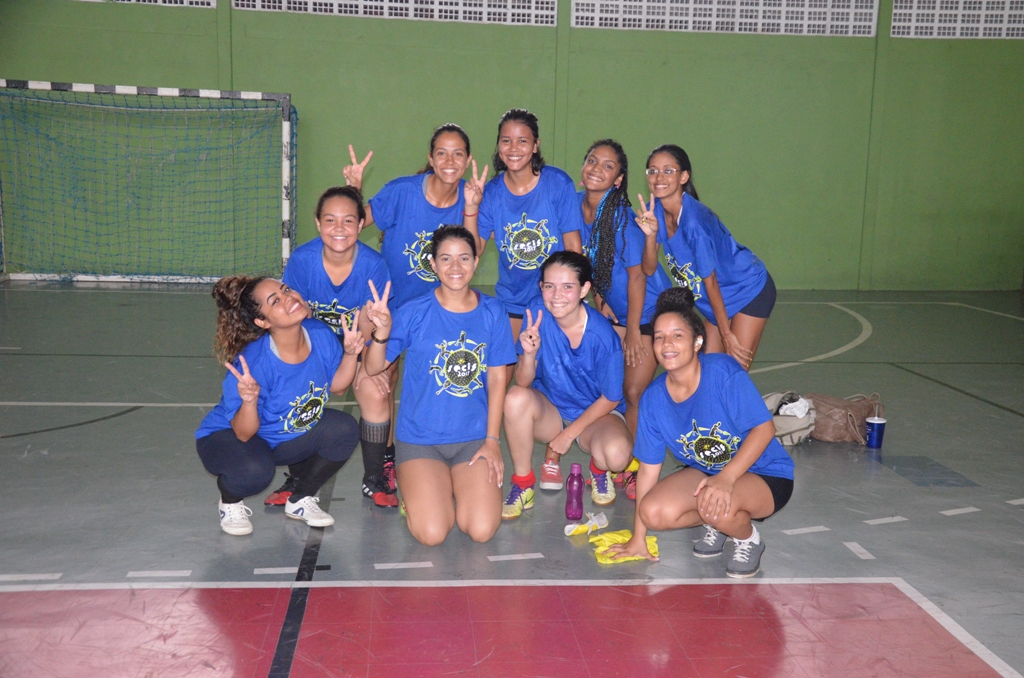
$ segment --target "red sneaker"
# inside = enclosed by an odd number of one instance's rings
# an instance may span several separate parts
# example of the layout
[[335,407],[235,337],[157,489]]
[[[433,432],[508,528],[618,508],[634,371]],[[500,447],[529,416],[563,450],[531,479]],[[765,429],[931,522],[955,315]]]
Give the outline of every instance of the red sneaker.
[[624,493],[627,498],[634,501],[636,500],[636,485],[637,473],[630,471],[622,472]]
[[265,506],[284,506],[292,494],[297,480],[285,472],[285,481],[281,487],[271,493],[264,501]]
[[540,481],[539,484],[540,489],[549,490],[561,490],[564,485],[563,476],[558,461],[554,460],[544,461],[541,467]]

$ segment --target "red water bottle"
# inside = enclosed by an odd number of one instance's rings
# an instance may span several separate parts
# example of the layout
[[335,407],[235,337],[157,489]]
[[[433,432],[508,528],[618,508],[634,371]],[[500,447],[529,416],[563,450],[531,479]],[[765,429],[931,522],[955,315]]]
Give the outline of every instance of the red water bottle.
[[565,514],[567,519],[573,521],[577,521],[581,519],[583,515],[583,497],[584,481],[582,475],[582,469],[580,463],[572,463],[569,477],[566,483],[566,505]]

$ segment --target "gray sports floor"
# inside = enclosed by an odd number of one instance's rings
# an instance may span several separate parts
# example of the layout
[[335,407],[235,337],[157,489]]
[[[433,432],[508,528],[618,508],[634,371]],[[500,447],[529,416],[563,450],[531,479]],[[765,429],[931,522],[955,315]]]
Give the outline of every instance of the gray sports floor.
[[[1024,672],[1024,500],[1024,455],[1024,304],[1019,293],[926,293],[782,292],[751,373],[762,392],[791,389],[843,396],[878,391],[886,406],[889,423],[883,452],[871,452],[852,444],[806,443],[791,449],[797,468],[796,490],[789,506],[761,527],[767,546],[760,577],[775,579],[901,577],[1016,671]],[[254,534],[245,538],[230,537],[218,529],[216,486],[195,455],[193,431],[219,395],[223,370],[210,355],[215,313],[208,287],[0,283],[0,488],[8,506],[0,525],[0,591],[36,584],[122,584],[126,582],[293,582],[311,530],[252,499]],[[536,508],[516,522],[503,525],[492,543],[477,545],[456,530],[440,548],[424,548],[413,541],[397,512],[374,508],[359,493],[359,453],[321,493],[338,523],[323,533],[314,581],[593,580],[720,579],[724,564],[696,560],[689,553],[696,532],[660,534],[661,562],[599,566],[586,539],[562,536],[564,496],[541,492]],[[622,497],[607,513],[615,530],[631,526],[634,505]],[[348,396],[331,402],[353,412]]]

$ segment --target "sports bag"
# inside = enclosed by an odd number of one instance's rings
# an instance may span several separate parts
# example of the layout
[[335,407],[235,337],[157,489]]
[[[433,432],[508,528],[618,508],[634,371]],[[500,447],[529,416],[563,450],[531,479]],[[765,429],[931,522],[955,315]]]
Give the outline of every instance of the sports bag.
[[873,393],[869,396],[858,394],[843,398],[814,393],[805,395],[814,403],[817,414],[814,428],[811,435],[814,439],[830,442],[856,442],[863,446],[867,443],[865,437],[866,419],[873,416],[884,417],[884,409],[878,393]]
[[787,446],[796,445],[809,437],[815,426],[816,413],[813,401],[809,410],[805,416],[801,417],[779,414],[780,407],[788,403],[796,402],[801,397],[796,393],[792,391],[769,393],[762,396],[766,406],[773,416],[773,421],[776,431],[775,436],[781,444]]

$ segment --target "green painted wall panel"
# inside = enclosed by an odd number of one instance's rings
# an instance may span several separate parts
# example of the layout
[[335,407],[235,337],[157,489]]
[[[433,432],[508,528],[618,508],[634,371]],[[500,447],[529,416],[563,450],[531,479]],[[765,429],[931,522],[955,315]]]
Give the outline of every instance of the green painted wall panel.
[[[490,159],[498,116],[511,105],[527,106],[540,115],[542,147],[549,160],[577,176],[585,147],[601,136],[618,137],[632,158],[631,194],[646,187],[641,170],[647,153],[656,143],[677,142],[691,153],[699,192],[737,237],[765,260],[781,288],[1004,289],[1020,287],[1024,256],[1024,40],[894,40],[887,37],[891,0],[883,0],[878,38],[776,37],[570,29],[567,1],[560,2],[558,28],[489,26],[232,11],[226,0],[214,11],[61,0],[6,0],[0,3],[0,78],[283,91],[291,93],[300,116],[299,240],[313,238],[312,210],[320,190],[340,181],[350,142],[360,155],[375,150],[364,188],[370,196],[388,179],[422,167],[430,131],[441,122],[457,121],[469,131],[481,166]],[[494,280],[494,261],[491,247],[480,280]],[[363,240],[374,241],[377,234],[369,228]]]

